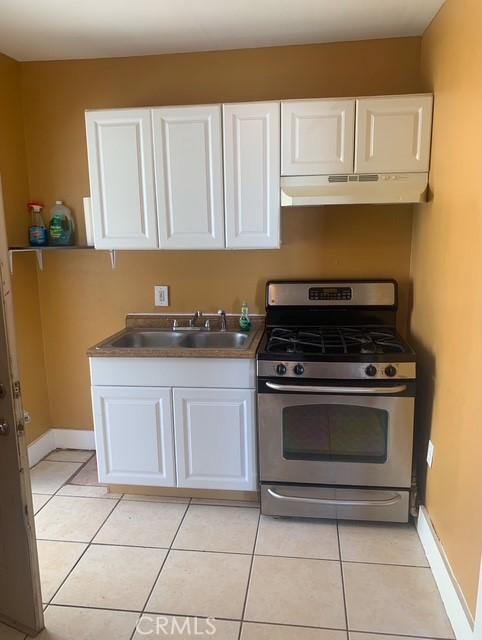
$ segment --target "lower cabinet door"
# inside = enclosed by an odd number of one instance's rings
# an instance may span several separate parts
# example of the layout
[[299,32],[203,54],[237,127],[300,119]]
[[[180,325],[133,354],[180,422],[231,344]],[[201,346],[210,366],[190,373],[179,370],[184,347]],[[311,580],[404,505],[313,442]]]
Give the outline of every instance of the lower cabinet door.
[[239,389],[174,388],[173,392],[177,479],[178,487],[229,490],[257,490],[256,468],[254,390]]
[[100,387],[93,387],[93,397],[95,432],[99,478],[103,483],[155,486],[176,486],[172,416],[171,389],[150,387]]

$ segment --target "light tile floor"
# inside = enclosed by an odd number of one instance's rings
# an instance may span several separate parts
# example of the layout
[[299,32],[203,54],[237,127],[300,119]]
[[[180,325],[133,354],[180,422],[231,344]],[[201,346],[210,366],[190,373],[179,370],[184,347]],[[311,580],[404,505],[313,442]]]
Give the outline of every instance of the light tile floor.
[[[406,525],[276,519],[260,516],[257,505],[229,501],[168,499],[147,496],[112,494],[94,481],[95,459],[82,452],[56,452],[32,469],[37,532],[46,626],[37,640],[141,640],[145,638],[213,638],[217,640],[398,640],[402,637],[449,639],[454,637],[414,527]],[[0,625],[0,640],[24,640],[24,636]]]

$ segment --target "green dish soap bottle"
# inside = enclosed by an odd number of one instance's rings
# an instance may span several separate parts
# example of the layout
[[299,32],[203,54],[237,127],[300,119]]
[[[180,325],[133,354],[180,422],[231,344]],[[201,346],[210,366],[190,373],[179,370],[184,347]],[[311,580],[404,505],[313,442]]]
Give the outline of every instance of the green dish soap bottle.
[[239,322],[241,332],[242,331],[250,331],[251,327],[251,321],[249,317],[249,312],[247,303],[243,301],[241,308],[241,314]]
[[73,244],[74,230],[74,222],[69,208],[64,205],[62,201],[58,200],[50,212],[51,216],[49,226],[49,244],[55,246],[68,246]]

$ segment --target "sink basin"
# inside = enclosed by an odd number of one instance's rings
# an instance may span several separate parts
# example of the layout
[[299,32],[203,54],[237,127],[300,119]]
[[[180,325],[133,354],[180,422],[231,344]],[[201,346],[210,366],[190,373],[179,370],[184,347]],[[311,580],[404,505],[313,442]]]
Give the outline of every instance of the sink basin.
[[248,334],[236,332],[222,332],[212,331],[208,332],[191,333],[185,336],[179,346],[183,348],[189,348],[204,349],[208,348],[217,349],[244,349],[249,338]]
[[170,348],[193,349],[245,349],[248,345],[250,335],[238,332],[204,331],[174,331],[158,329],[152,330],[130,330],[114,339],[99,345],[99,348],[116,348],[143,349]]
[[179,346],[185,336],[177,332],[172,331],[154,330],[145,330],[141,331],[131,331],[123,335],[103,346],[118,348],[153,348],[172,347]]

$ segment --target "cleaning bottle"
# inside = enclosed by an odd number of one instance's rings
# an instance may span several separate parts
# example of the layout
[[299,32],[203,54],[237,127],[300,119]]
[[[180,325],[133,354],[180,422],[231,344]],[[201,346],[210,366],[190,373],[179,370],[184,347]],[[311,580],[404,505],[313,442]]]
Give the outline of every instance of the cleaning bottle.
[[249,313],[248,306],[246,302],[243,302],[241,308],[241,314],[239,322],[241,332],[242,331],[249,331],[251,327],[251,321],[249,317]]
[[48,245],[48,233],[42,217],[43,204],[34,202],[30,202],[27,206],[31,214],[31,224],[29,228],[29,244],[32,246],[44,246]]
[[49,241],[50,245],[68,246],[73,244],[74,228],[74,223],[70,209],[63,204],[63,201],[57,200],[54,206],[50,211],[51,216],[49,226]]

